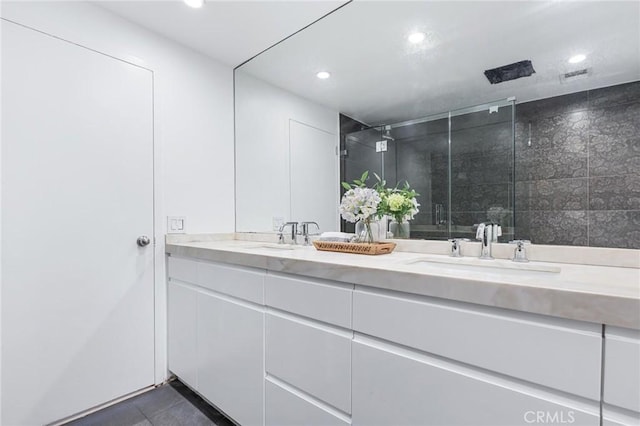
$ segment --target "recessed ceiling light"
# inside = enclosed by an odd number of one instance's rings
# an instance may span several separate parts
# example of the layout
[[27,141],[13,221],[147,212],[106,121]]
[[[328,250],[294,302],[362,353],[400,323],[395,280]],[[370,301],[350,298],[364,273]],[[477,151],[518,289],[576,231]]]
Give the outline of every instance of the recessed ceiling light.
[[185,4],[193,8],[201,8],[204,4],[204,0],[183,0]]
[[415,44],[419,43],[425,40],[426,36],[425,33],[420,32],[416,32],[408,36],[408,41]]
[[569,60],[568,62],[573,64],[581,62],[585,60],[586,59],[586,55],[582,54],[577,54],[579,55],[572,56]]
[[331,75],[329,72],[325,71],[321,71],[316,74],[317,78],[322,79],[328,79]]

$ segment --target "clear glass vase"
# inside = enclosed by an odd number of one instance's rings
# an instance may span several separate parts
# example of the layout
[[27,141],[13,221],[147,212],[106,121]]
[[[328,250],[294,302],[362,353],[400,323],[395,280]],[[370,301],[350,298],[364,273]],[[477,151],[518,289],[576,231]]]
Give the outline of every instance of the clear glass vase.
[[357,222],[355,228],[355,232],[357,237],[357,241],[361,243],[372,243],[380,241],[380,225],[377,221],[369,220],[362,220]]
[[399,223],[393,219],[389,225],[389,231],[393,234],[393,238],[398,239],[408,239],[410,236],[410,226],[408,221],[406,221]]

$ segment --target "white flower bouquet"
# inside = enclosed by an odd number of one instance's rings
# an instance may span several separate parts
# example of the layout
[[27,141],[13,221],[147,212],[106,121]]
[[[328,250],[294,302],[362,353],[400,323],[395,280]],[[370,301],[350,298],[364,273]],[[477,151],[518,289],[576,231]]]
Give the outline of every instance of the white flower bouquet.
[[360,179],[354,180],[354,185],[344,182],[342,184],[347,191],[343,195],[339,209],[341,216],[347,221],[353,223],[360,222],[364,224],[363,232],[357,233],[357,237],[359,242],[373,243],[374,239],[373,232],[371,228],[371,221],[378,216],[378,206],[382,200],[377,190],[373,188],[366,188],[365,183],[368,176],[368,172],[364,172]]
[[381,197],[375,189],[371,188],[356,187],[348,190],[343,196],[340,206],[340,212],[342,217],[349,222],[354,223],[360,220],[366,220],[377,214],[378,206],[381,200]]

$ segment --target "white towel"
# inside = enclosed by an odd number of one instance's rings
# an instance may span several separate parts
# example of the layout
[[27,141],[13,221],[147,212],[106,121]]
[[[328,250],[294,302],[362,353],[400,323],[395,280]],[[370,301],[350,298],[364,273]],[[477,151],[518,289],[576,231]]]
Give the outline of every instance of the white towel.
[[350,242],[356,235],[351,233],[335,232],[323,232],[318,239],[320,241],[327,241],[346,242]]

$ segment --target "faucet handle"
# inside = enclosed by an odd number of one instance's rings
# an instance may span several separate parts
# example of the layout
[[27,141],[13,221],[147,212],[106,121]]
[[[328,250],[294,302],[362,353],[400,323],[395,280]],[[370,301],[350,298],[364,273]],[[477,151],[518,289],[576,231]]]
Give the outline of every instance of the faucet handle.
[[447,240],[451,243],[452,243],[450,250],[450,256],[453,257],[462,257],[460,242],[464,241],[466,242],[470,241],[469,239],[465,238],[455,238]]
[[529,262],[528,258],[526,257],[525,246],[531,244],[530,240],[513,240],[508,243],[517,245],[514,251],[514,256],[512,260],[515,262]]
[[285,224],[283,223],[280,227],[278,231],[278,243],[280,244],[284,244],[284,234]]

